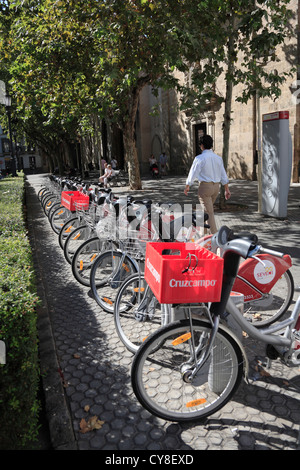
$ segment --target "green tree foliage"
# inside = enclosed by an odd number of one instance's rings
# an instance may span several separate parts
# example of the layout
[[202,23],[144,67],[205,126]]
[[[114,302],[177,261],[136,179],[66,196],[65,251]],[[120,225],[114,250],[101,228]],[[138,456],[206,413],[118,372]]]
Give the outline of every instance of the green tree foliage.
[[[278,46],[282,45],[289,32],[289,22],[291,18],[291,12],[288,8],[290,0],[223,0],[213,0],[208,3],[214,19],[210,37],[207,38],[206,49],[207,60],[198,67],[193,68],[192,87],[186,90],[182,106],[191,108],[195,115],[203,110],[203,98],[210,99],[214,92],[214,86],[221,74],[226,82],[226,92],[224,98],[223,155],[224,163],[227,168],[232,108],[233,90],[236,84],[243,84],[241,94],[236,96],[236,100],[246,104],[256,92],[262,97],[267,96],[274,99],[280,96],[282,85],[291,71],[279,74],[276,71],[276,64],[278,60]],[[197,49],[191,52],[190,60],[197,61]],[[198,61],[204,57],[201,52]]]
[[[261,0],[249,2],[245,0],[89,0],[17,0],[5,3],[6,22],[0,20],[5,34],[1,35],[0,52],[6,61],[6,67],[11,78],[10,82],[22,121],[31,131],[35,128],[38,135],[47,135],[52,143],[66,136],[75,137],[92,131],[90,115],[97,115],[109,124],[116,123],[123,131],[125,155],[128,166],[131,188],[136,189],[141,187],[139,168],[135,144],[135,121],[140,93],[145,85],[151,85],[154,92],[159,88],[177,88],[182,98],[182,108],[196,114],[204,110],[214,93],[215,81],[223,73],[227,84],[224,119],[224,159],[227,164],[232,94],[233,85],[243,81],[244,89],[239,99],[245,103],[256,89],[265,96],[279,96],[281,82],[286,78],[267,71],[265,64],[271,60],[276,60],[276,47],[284,40],[288,18],[288,0]],[[179,83],[174,74],[175,69],[185,72],[192,70],[190,83]]]
[[189,51],[191,41],[197,41],[199,48],[204,35],[195,39],[189,30],[193,3],[189,1],[130,0],[82,1],[24,0],[11,2],[10,6],[15,18],[11,26],[9,42],[4,45],[4,53],[10,60],[11,87],[17,100],[19,112],[24,112],[23,120],[32,126],[32,119],[38,116],[42,124],[42,129],[50,134],[75,133],[88,129],[90,115],[95,112],[109,122],[116,122],[123,130],[126,158],[128,165],[131,186],[138,189],[141,185],[134,136],[134,126],[140,91],[147,84],[157,87],[174,87],[178,84],[173,75],[174,68],[184,69],[188,66],[184,58]]

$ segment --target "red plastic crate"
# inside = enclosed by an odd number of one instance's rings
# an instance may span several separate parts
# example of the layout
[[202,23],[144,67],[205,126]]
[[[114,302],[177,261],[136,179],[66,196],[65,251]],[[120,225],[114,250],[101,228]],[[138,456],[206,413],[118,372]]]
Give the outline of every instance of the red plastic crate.
[[223,270],[223,259],[202,247],[194,243],[167,243],[159,242],[155,243],[149,242],[146,247],[145,279],[154,294],[160,303],[172,304],[177,303],[192,303],[220,301],[222,284]]
[[89,207],[89,196],[85,195],[78,191],[63,191],[61,195],[61,204],[65,207],[71,211],[75,211],[76,209],[75,203],[80,203],[80,208],[83,210],[87,210]]

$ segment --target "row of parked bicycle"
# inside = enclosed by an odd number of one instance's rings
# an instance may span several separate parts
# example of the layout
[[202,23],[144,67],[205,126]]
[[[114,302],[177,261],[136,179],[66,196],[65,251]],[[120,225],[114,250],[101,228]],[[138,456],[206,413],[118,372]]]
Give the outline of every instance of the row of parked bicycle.
[[[77,180],[67,180],[51,175],[38,194],[41,204],[53,230],[57,234],[59,243],[77,281],[90,288],[93,298],[103,310],[114,315],[114,320],[117,332],[122,342],[135,356],[146,338],[163,327],[169,325],[177,319],[179,305],[160,303],[147,282],[144,274],[147,243],[152,242],[166,243],[168,247],[172,246],[177,247],[176,242],[194,242],[208,250],[213,250],[211,235],[203,235],[203,226],[199,228],[196,214],[192,212],[188,214],[172,212],[172,204],[159,204],[147,199],[140,200],[130,196],[118,197],[108,190]],[[244,295],[244,319],[256,328],[269,327],[286,313],[293,299],[294,284],[290,269],[292,263],[288,255],[279,256],[276,252],[269,251],[264,253],[257,253],[240,264],[234,284],[229,289]],[[167,415],[148,404],[149,399],[141,396],[137,390],[141,385],[141,378],[136,378],[134,389],[141,403],[152,412],[171,420],[171,414]],[[207,305],[200,300],[191,306],[194,313],[207,315]],[[73,207],[62,204],[62,194],[75,199]],[[152,353],[163,344],[159,340],[148,352]],[[175,413],[175,419],[179,421],[188,419],[189,414],[183,418]],[[238,235],[248,243],[250,234]],[[191,263],[191,256],[186,263],[189,270]],[[134,375],[139,374],[138,365],[134,369]],[[201,411],[194,416],[202,416],[205,412]]]
[[[159,326],[169,321],[169,309],[160,305],[146,283],[143,275],[146,247],[148,241],[166,240],[170,241],[181,240],[183,236],[192,239],[196,234],[196,214],[182,215],[177,218],[168,210],[173,204],[153,204],[150,199],[138,200],[130,196],[117,198],[110,189],[104,189],[95,184],[91,185],[78,179],[69,180],[52,175],[38,193],[41,204],[53,230],[58,236],[59,244],[63,251],[66,261],[71,265],[73,274],[76,280],[83,285],[91,288],[92,296],[102,309],[110,313],[115,312],[115,320],[118,333],[121,339],[130,350],[135,352],[144,337]],[[62,204],[62,195],[77,195],[79,193],[88,197],[88,203],[78,196],[72,210]]]

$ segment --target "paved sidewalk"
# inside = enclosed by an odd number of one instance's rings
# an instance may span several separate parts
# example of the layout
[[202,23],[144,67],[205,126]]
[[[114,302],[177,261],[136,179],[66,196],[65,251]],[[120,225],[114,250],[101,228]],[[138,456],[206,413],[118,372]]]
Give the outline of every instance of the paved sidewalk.
[[[258,360],[265,353],[259,345],[246,339],[245,343],[251,366],[249,384],[243,383],[231,402],[218,412],[200,424],[183,425],[167,422],[152,416],[139,405],[132,391],[130,381],[130,371],[132,356],[120,342],[115,329],[112,315],[104,312],[88,294],[89,290],[77,283],[59,245],[58,240],[41,208],[37,193],[43,182],[45,175],[28,175],[27,191],[28,230],[33,249],[39,294],[42,300],[38,320],[40,342],[41,364],[47,411],[53,448],[57,450],[64,449],[122,451],[147,450],[154,453],[158,451],[188,453],[199,450],[297,450],[300,420],[299,402],[300,378],[298,369],[289,369],[278,362],[273,363],[268,375],[259,373]],[[218,227],[224,224],[235,230],[248,230],[256,233],[264,245],[290,253],[293,259],[292,271],[296,285],[300,285],[300,254],[298,246],[300,221],[300,185],[293,185],[290,190],[288,218],[284,221],[265,217],[257,213],[257,186],[255,182],[235,181],[231,183],[232,202],[247,205],[248,209],[235,212],[216,213]],[[132,193],[144,197],[151,197],[153,201],[196,202],[196,187],[191,190],[192,197],[188,199],[183,195],[184,179],[168,177],[157,181],[145,180],[143,191]],[[95,417],[104,422],[101,428],[85,433],[80,432],[80,420]],[[116,193],[125,194],[128,190],[124,188],[113,188]]]

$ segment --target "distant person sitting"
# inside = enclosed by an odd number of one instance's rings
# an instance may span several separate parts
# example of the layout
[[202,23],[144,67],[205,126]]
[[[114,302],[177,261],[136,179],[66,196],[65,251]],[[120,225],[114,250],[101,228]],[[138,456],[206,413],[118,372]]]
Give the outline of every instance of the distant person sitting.
[[156,159],[152,153],[150,157],[149,158],[149,162],[150,168],[151,170],[153,165],[157,165],[157,163]]
[[114,175],[114,171],[109,163],[106,167],[104,173],[99,179],[100,183],[103,183],[105,188],[109,187],[108,186],[108,183]]

